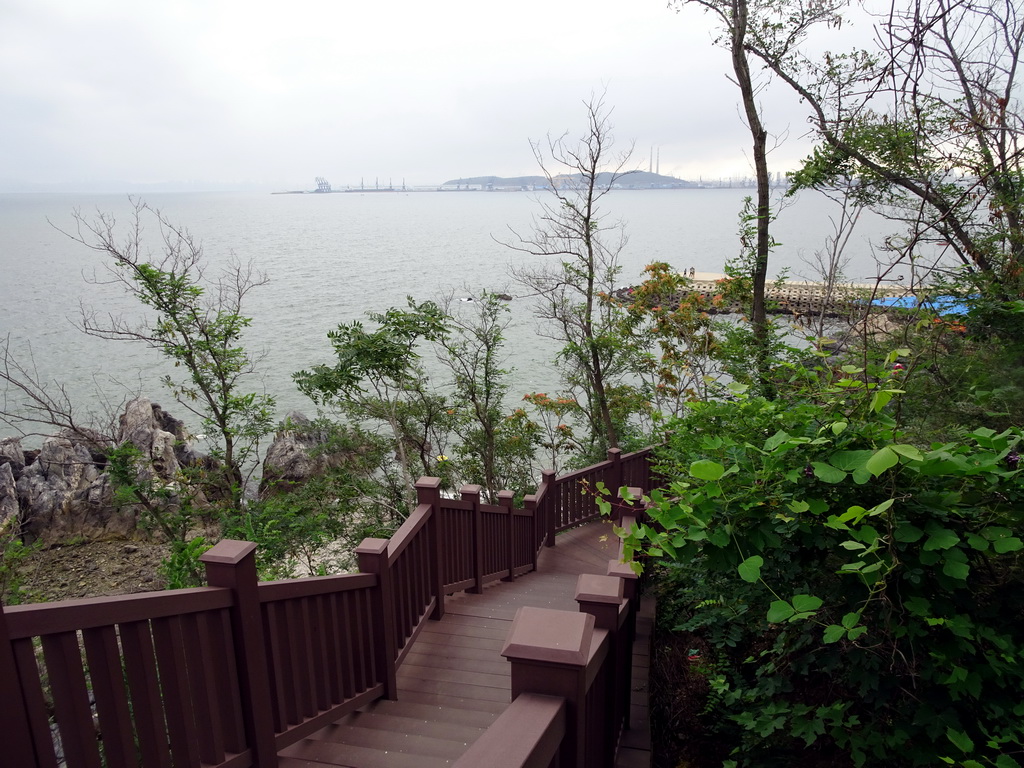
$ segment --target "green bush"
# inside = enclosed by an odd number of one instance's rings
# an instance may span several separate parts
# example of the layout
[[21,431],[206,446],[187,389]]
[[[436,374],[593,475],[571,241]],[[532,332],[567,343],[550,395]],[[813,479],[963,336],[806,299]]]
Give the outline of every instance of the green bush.
[[912,766],[943,764],[1008,768],[1022,764],[1024,737],[1024,562],[1024,490],[1017,451],[1022,431],[980,429],[926,450],[910,444],[882,410],[889,398],[875,398],[855,416],[841,415],[841,405],[743,399],[734,403],[695,403],[689,416],[679,421],[661,457],[664,476],[679,478],[662,492],[652,494],[652,523],[630,531],[626,543],[662,561],[670,597],[661,604],[677,628],[697,632],[712,647],[710,719],[734,745],[735,764],[755,766],[806,764],[801,755],[833,753],[833,764]]

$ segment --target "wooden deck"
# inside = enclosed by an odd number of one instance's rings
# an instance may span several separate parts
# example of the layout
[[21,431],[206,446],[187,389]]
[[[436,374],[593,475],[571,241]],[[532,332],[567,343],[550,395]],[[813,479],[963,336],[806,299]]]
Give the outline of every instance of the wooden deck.
[[[478,595],[466,594],[447,599],[444,619],[426,625],[398,672],[398,701],[379,700],[281,751],[280,768],[322,768],[327,765],[353,768],[428,768],[451,765],[503,711],[510,701],[510,664],[499,654],[517,609],[526,606],[577,611],[575,596],[577,577],[583,573],[605,574],[609,559],[615,556],[616,540],[607,521],[581,527],[558,535],[555,547],[543,550],[536,570],[510,583],[497,583]],[[646,644],[640,641],[634,656],[632,726],[620,750],[618,766],[629,768],[649,764],[649,732],[646,715]],[[650,623],[641,616],[637,635],[643,637]]]

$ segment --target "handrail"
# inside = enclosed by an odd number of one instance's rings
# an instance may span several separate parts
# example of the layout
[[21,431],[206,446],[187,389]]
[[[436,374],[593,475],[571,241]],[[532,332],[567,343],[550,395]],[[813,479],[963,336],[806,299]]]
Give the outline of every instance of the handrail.
[[[546,471],[536,492],[515,509],[510,492],[502,492],[496,505],[482,504],[478,486],[463,487],[461,499],[442,499],[437,478],[422,478],[417,485],[419,504],[390,540],[365,540],[359,549],[361,573],[257,583],[252,543],[223,541],[203,556],[209,587],[4,608],[0,614],[0,710],[16,725],[5,754],[18,756],[19,765],[57,766],[49,712],[53,710],[65,751],[82,765],[132,765],[136,749],[146,762],[221,766],[225,768],[275,764],[277,750],[375,698],[396,696],[396,670],[427,620],[443,617],[445,595],[458,590],[480,591],[489,579],[513,579],[535,567],[540,548],[554,545],[554,533],[597,516],[595,500],[580,493],[580,482],[644,485],[650,477],[649,449],[626,455],[610,450],[608,461],[559,477]],[[547,711],[534,757],[521,765],[541,765],[551,742],[568,731],[566,706],[548,703],[528,716]],[[534,698],[526,697],[506,718],[520,717]],[[624,594],[631,596],[636,589],[619,567]],[[37,656],[34,639],[41,638],[43,655]]]
[[565,698],[529,693],[525,693],[518,697],[454,764],[453,768],[478,768],[500,764],[508,768],[550,768],[565,736],[567,723]]

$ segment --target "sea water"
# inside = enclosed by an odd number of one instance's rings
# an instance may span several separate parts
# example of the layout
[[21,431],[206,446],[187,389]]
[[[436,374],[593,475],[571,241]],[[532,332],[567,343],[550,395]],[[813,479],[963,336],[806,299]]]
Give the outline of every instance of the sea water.
[[[555,257],[533,256],[507,247],[529,233],[542,213],[543,192],[435,192],[281,195],[246,193],[150,194],[143,199],[202,243],[211,276],[235,258],[266,274],[268,283],[250,292],[242,312],[254,319],[243,343],[262,359],[248,387],[275,396],[280,417],[293,409],[313,415],[316,408],[293,387],[293,372],[332,360],[327,332],[343,323],[365,318],[365,313],[405,305],[407,295],[421,301],[449,293],[466,300],[482,290],[512,294],[505,352],[516,398],[527,392],[556,390],[559,376],[554,363],[557,344],[540,333],[529,302],[510,276],[510,268],[558,263]],[[91,220],[101,211],[113,215],[120,226],[128,226],[132,207],[127,196],[52,194],[0,194],[0,338],[7,338],[12,355],[55,394],[63,387],[82,414],[116,410],[126,397],[142,393],[185,418],[159,379],[174,372],[158,352],[142,345],[88,337],[75,327],[84,310],[144,323],[141,309],[107,273],[108,260],[60,231],[75,233],[74,211]],[[677,268],[718,273],[740,250],[738,216],[748,189],[614,191],[603,200],[600,226],[622,223],[627,241],[619,256],[622,285],[640,282],[645,264],[664,260]],[[837,206],[821,195],[806,192],[780,212],[772,233],[780,244],[772,253],[771,274],[787,269],[794,277],[817,278],[808,262],[832,232]],[[862,223],[849,248],[848,279],[865,282],[876,274],[872,247],[888,230],[883,220],[871,218]],[[154,220],[144,220],[146,246],[158,251],[161,244]],[[21,406],[18,392],[0,390],[8,408]],[[16,433],[0,423],[0,437]]]

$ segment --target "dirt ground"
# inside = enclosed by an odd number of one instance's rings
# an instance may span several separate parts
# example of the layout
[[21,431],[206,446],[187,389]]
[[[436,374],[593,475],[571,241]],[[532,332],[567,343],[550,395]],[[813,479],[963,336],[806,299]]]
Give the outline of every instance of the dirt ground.
[[22,580],[22,602],[48,602],[69,599],[143,592],[163,589],[164,583],[158,568],[166,553],[165,545],[151,542],[116,540],[50,547],[32,554],[21,568]]

